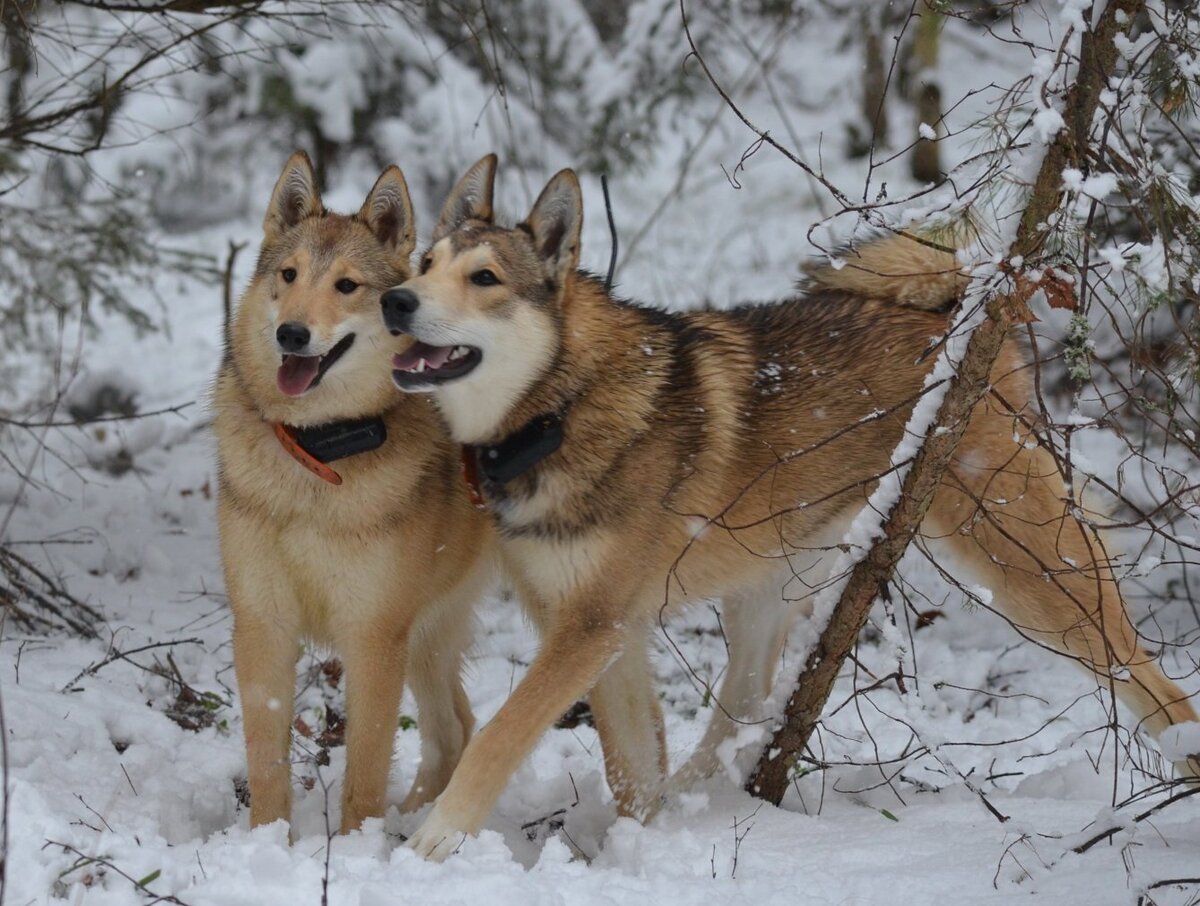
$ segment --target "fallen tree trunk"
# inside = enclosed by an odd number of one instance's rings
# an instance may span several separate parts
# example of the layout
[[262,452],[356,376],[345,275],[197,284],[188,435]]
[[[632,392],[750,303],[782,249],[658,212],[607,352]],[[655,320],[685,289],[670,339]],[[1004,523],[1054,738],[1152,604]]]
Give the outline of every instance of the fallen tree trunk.
[[[974,407],[988,390],[992,370],[1016,314],[1025,307],[1020,292],[1015,296],[995,295],[987,301],[986,318],[972,333],[962,360],[945,393],[936,417],[902,484],[900,494],[883,523],[882,534],[853,568],[826,627],[808,657],[785,707],[783,718],[746,786],[749,792],[778,805],[786,791],[793,764],[807,745],[842,666],[866,621],[874,601],[884,592],[901,557],[916,534],[956,450]],[[1064,100],[1064,125],[1047,148],[1006,260],[1019,258],[1028,263],[1043,246],[1052,228],[1047,224],[1063,198],[1062,172],[1065,167],[1082,165],[1088,134],[1102,91],[1117,62],[1116,40],[1119,33],[1130,27],[1145,4],[1139,0],[1111,0],[1092,31],[1083,33],[1079,71]]]

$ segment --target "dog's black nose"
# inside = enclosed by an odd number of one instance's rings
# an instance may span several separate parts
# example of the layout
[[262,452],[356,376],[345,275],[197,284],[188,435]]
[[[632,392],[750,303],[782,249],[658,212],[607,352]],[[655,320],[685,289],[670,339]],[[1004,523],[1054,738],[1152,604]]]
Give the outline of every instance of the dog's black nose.
[[419,299],[412,291],[401,288],[393,288],[383,293],[381,297],[381,305],[385,324],[389,330],[395,333],[404,332],[408,329],[411,317],[419,306]]
[[277,343],[282,350],[287,353],[296,353],[306,347],[312,337],[308,328],[302,324],[294,322],[288,322],[278,327],[276,334]]

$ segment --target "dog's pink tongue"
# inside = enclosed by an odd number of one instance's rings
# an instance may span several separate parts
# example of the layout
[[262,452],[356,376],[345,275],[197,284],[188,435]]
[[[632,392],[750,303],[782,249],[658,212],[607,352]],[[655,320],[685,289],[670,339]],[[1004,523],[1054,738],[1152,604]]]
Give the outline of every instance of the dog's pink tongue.
[[394,370],[411,371],[416,369],[422,359],[426,362],[427,369],[435,370],[445,365],[454,347],[450,346],[434,346],[417,341],[404,352],[395,356],[393,360],[393,366]]
[[303,394],[310,386],[315,378],[318,371],[320,360],[318,356],[308,356],[286,355],[277,373],[277,384],[281,392],[288,396],[294,397]]

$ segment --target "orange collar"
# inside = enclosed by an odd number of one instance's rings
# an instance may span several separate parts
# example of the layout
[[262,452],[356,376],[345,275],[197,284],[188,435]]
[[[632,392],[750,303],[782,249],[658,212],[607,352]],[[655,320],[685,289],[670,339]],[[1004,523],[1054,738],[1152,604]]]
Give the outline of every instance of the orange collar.
[[272,423],[273,430],[280,444],[287,453],[301,465],[322,480],[336,486],[343,483],[342,477],[333,469],[313,456],[301,446],[292,428],[281,423]]

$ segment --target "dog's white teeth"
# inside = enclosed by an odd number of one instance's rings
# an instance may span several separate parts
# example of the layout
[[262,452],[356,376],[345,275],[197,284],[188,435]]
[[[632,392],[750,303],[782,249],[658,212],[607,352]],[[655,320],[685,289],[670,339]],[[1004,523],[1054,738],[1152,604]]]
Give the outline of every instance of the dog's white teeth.
[[418,363],[415,369],[416,373],[421,373],[425,371],[427,367],[426,361],[422,358]]
[[455,346],[448,358],[451,360],[456,360],[465,356],[468,352],[467,346]]

